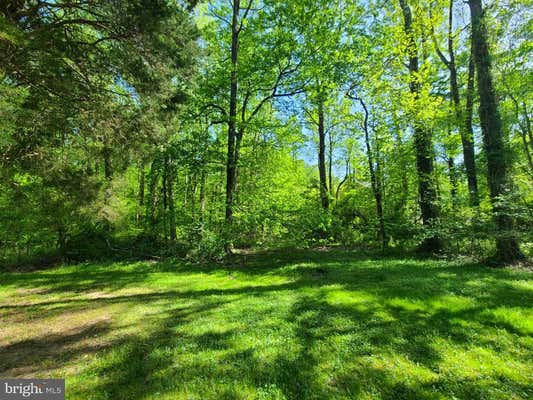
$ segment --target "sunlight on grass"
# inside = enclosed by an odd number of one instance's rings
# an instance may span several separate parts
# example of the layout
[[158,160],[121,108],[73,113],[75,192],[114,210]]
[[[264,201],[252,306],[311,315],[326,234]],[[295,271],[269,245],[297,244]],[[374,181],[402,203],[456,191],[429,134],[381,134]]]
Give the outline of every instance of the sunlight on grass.
[[530,272],[487,269],[481,266],[431,261],[386,258],[373,260],[337,250],[329,253],[302,252],[298,254],[259,253],[243,266],[201,266],[175,262],[150,262],[83,264],[30,273],[4,274],[0,294],[0,342],[1,352],[0,375],[4,377],[67,377],[68,399],[445,399],[452,398],[485,399],[525,399],[533,397],[532,282]]

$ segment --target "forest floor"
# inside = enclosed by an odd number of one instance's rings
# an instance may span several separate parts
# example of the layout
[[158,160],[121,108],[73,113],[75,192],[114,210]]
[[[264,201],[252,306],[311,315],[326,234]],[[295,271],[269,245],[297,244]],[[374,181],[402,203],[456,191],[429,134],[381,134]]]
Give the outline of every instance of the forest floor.
[[347,251],[288,251],[252,253],[227,266],[201,266],[179,262],[125,262],[89,263],[31,272],[0,273],[0,377],[65,377],[67,385],[67,399],[383,399],[532,399],[533,395],[533,273],[524,270],[496,269],[460,262],[369,256]]

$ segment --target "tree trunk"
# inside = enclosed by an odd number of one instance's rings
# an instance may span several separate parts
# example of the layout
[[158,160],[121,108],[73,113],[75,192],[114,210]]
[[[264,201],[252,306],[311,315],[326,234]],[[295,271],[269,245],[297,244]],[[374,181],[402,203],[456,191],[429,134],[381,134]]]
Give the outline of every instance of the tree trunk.
[[239,42],[239,33],[238,19],[240,7],[240,0],[233,0],[232,27],[231,56],[230,89],[230,95],[228,129],[227,158],[226,173],[226,193],[225,216],[226,224],[231,225],[233,217],[234,195],[236,184],[236,172],[237,168],[236,149],[236,143],[237,131],[236,127],[237,113],[237,104],[238,84],[237,69]]
[[458,189],[457,174],[454,157],[448,156],[447,158],[449,177],[451,189],[452,208],[455,210],[457,207],[457,199]]
[[192,180],[191,199],[191,212],[192,222],[196,222],[196,201],[198,185],[197,173],[195,171],[192,176]]
[[[531,153],[533,150],[533,135],[531,125],[527,108],[525,102],[523,102],[523,115],[524,123],[520,124],[521,132],[522,139],[525,153],[529,163],[530,171],[533,175],[533,161]],[[517,115],[517,116],[519,120],[519,116]],[[529,139],[529,144],[528,141],[528,137]]]
[[200,193],[200,222],[204,222],[204,216],[206,208],[206,187],[207,173],[204,171],[201,172]]
[[[108,143],[107,138],[104,138],[104,141],[102,151],[102,155],[104,163],[104,174],[106,183],[104,195],[104,204],[108,204],[110,200],[112,194],[111,187],[111,182],[113,174],[111,159],[112,150]],[[109,227],[109,221],[106,217],[105,223],[108,230]]]
[[145,190],[145,178],[144,165],[140,165],[139,168],[139,178],[138,199],[138,210],[136,218],[139,223],[142,219],[142,215],[144,206]]
[[387,234],[385,226],[383,206],[383,182],[381,170],[381,164],[379,152],[379,149],[377,149],[376,154],[376,192],[375,197],[377,214],[378,216],[380,237],[381,241],[381,246],[383,250],[387,248]]
[[163,210],[166,211],[168,207],[167,196],[167,184],[168,168],[168,164],[166,156],[165,157],[163,168],[162,185],[161,193],[162,191],[163,201]]
[[531,124],[528,111],[525,102],[523,102],[524,123],[525,128],[529,138],[529,145],[532,151],[533,151],[533,134],[531,126]]
[[453,39],[453,10],[454,0],[450,0],[449,6],[448,29],[447,47],[448,47],[449,60],[438,50],[439,56],[450,72],[450,87],[456,120],[460,125],[460,131],[464,162],[466,172],[469,195],[469,202],[472,207],[479,207],[479,200],[474,148],[472,122],[473,88],[474,84],[475,66],[472,56],[470,57],[469,64],[468,82],[466,98],[466,106],[464,114],[462,110],[458,83],[454,44]]
[[405,159],[404,143],[400,131],[400,127],[395,117],[394,119],[394,126],[396,134],[394,135],[395,143],[397,147],[398,160],[400,168],[400,172],[401,192],[398,201],[395,206],[395,214],[399,216],[403,216],[409,195],[409,185],[407,173],[407,167]]
[[510,183],[508,173],[508,164],[509,160],[506,153],[502,124],[492,79],[490,54],[488,45],[487,30],[484,20],[481,0],[469,0],[468,3],[470,8],[472,24],[472,44],[477,72],[477,83],[480,102],[479,113],[487,162],[487,178],[493,210],[493,217],[498,230],[496,238],[497,258],[503,262],[512,262],[523,258],[517,238],[513,235],[513,220],[506,209],[503,197],[510,189]]
[[[368,124],[369,113],[365,103],[362,99],[358,98],[359,101],[365,113],[363,125],[369,170],[371,181],[371,186],[375,201],[378,220],[379,225],[378,236],[382,249],[385,249],[387,244],[386,235],[383,212],[383,206],[382,193],[381,180],[378,176],[379,171],[378,168],[380,169],[378,156],[374,157],[371,145]],[[376,161],[376,167],[373,165]]]
[[175,215],[175,211],[173,193],[174,171],[170,164],[171,164],[172,160],[167,163],[167,171],[166,175],[167,181],[168,202],[169,216],[169,236],[171,241],[176,241],[176,230]]
[[331,129],[329,129],[328,136],[328,172],[329,192],[332,197],[334,195],[333,182],[332,172],[333,164],[333,150],[334,150],[333,146]]
[[320,194],[321,202],[323,209],[327,210],[329,207],[329,198],[327,182],[326,167],[325,156],[326,146],[326,142],[324,120],[324,101],[322,93],[320,92],[318,102],[318,131],[319,139],[318,164],[319,172],[320,190]]
[[163,163],[162,186],[161,191],[163,198],[163,230],[162,228],[164,238],[167,239],[167,228],[168,216],[167,212],[168,208],[168,191],[167,187],[168,175],[168,160],[165,154]]
[[[414,120],[414,135],[418,181],[419,203],[424,227],[431,232],[418,249],[422,252],[439,252],[442,248],[442,240],[434,230],[438,224],[439,212],[436,202],[437,198],[433,174],[434,169],[433,160],[434,156],[431,131],[426,128],[421,121]],[[418,50],[414,35],[412,24],[412,16],[410,8],[405,0],[399,0],[403,15],[404,21],[404,28],[408,41],[409,64],[410,80],[410,92],[414,95],[415,107],[418,102],[420,93]]]
[[147,210],[147,221],[149,225],[152,234],[155,227],[156,221],[156,216],[155,211],[157,200],[157,189],[159,177],[159,169],[157,160],[153,160],[151,165],[149,179],[149,188]]
[[63,224],[62,224],[58,226],[57,231],[58,236],[57,239],[57,247],[59,251],[60,256],[63,257],[65,256],[66,250],[67,235],[66,230]]
[[[513,94],[509,91],[509,95],[515,107],[515,117],[518,122],[519,128],[519,132],[521,137],[525,155],[528,162],[529,170],[530,175],[533,176],[533,160],[530,149],[533,150],[532,136],[530,120],[529,121],[528,111],[525,103],[523,103],[523,122],[520,121],[521,113],[518,101]],[[528,141],[528,136],[529,138],[529,144]]]
[[473,116],[474,90],[475,84],[475,64],[474,59],[473,50],[472,48],[469,60],[469,66],[467,87],[465,113],[464,120],[464,132],[462,138],[464,161],[468,184],[470,205],[474,207],[479,207],[479,195],[475,157],[474,143],[473,122],[472,124]]

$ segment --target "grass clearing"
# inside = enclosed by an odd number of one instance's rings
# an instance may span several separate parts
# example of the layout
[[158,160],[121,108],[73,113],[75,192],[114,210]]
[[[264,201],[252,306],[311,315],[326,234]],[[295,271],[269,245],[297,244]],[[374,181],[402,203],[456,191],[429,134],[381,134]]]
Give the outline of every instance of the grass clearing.
[[28,273],[2,273],[0,277],[0,377],[66,377],[68,399],[473,399],[533,399],[533,282],[531,272],[433,260],[368,257],[345,251],[292,251],[261,252],[247,256],[246,262],[227,267],[194,265],[178,262],[87,263]]

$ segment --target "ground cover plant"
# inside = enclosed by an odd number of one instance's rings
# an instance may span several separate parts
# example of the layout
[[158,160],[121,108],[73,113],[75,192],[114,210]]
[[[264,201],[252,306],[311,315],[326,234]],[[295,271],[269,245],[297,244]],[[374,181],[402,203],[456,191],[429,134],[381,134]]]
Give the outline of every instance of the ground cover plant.
[[529,399],[533,394],[533,279],[526,269],[496,269],[467,262],[367,255],[343,250],[306,251],[277,251],[243,254],[226,265],[200,265],[177,261],[100,262],[69,265],[40,271],[3,273],[0,285],[0,377],[66,377],[68,399],[470,399]]

